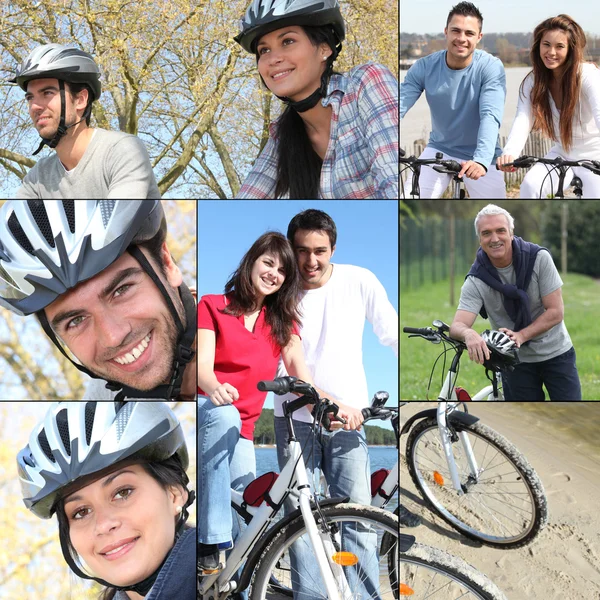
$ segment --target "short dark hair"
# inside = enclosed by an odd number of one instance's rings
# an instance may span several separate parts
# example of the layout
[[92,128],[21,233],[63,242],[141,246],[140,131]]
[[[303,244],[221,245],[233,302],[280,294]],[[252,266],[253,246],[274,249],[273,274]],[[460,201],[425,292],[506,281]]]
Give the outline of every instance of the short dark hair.
[[88,92],[88,99],[86,107],[83,113],[85,117],[86,123],[89,127],[91,118],[92,103],[95,101],[94,95],[89,85],[83,83],[79,83],[65,82],[65,87],[73,98],[86,88]]
[[480,31],[482,30],[483,17],[481,13],[477,7],[470,2],[461,2],[453,7],[449,13],[447,20],[446,26],[447,28],[451,20],[454,15],[466,16],[470,16],[474,17],[478,19]]
[[323,211],[315,209],[307,209],[293,217],[288,226],[287,233],[287,237],[294,248],[294,236],[298,229],[313,231],[323,231],[327,233],[331,244],[331,249],[335,246],[337,239],[337,232],[335,223],[331,217]]

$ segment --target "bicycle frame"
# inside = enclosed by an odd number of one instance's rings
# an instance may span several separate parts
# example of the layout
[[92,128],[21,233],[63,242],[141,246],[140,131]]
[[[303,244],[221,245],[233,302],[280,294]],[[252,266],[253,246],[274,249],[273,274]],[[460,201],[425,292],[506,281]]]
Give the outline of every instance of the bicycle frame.
[[[231,489],[232,503],[252,514],[252,519],[243,533],[236,542],[223,570],[216,574],[204,577],[199,587],[200,594],[204,595],[216,585],[220,595],[235,591],[235,583],[231,579],[248,556],[252,548],[273,521],[281,503],[290,495],[298,499],[299,506],[308,534],[326,589],[329,600],[353,600],[342,567],[330,560],[335,551],[329,533],[321,529],[327,525],[317,526],[310,504],[314,499],[311,493],[300,443],[295,438],[290,414],[288,418],[290,457],[269,493],[275,509],[268,505],[265,500],[259,507],[243,507],[243,494]],[[273,525],[273,529],[279,529],[282,519]],[[345,590],[344,595],[340,595],[339,589]],[[286,406],[284,402],[284,415]]]

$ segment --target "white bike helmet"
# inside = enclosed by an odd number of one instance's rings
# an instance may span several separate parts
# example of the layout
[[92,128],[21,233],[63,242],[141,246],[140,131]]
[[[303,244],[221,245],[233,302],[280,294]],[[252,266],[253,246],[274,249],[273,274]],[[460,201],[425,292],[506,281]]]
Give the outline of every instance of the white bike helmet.
[[125,459],[137,458],[157,462],[178,454],[185,471],[189,463],[188,454],[183,432],[177,417],[164,402],[56,402],[51,405],[44,418],[32,431],[28,445],[18,453],[17,464],[23,499],[26,507],[39,517],[49,519],[55,511],[55,505],[63,489],[80,478],[106,469]]
[[484,366],[489,369],[497,371],[506,369],[511,370],[520,362],[518,349],[514,341],[506,333],[495,330],[484,330],[481,335],[487,346],[490,351],[490,359],[484,362]]

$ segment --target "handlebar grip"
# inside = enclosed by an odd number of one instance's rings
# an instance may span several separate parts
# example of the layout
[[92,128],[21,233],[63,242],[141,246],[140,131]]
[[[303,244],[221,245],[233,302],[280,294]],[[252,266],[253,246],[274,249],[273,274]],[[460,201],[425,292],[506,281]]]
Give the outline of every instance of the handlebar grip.
[[295,377],[291,377],[283,377],[277,378],[272,381],[268,381],[262,380],[258,382],[257,387],[260,391],[272,392],[277,395],[281,395],[289,393],[296,379]]
[[429,335],[434,332],[429,328],[422,328],[404,327],[403,330],[404,333],[422,335]]

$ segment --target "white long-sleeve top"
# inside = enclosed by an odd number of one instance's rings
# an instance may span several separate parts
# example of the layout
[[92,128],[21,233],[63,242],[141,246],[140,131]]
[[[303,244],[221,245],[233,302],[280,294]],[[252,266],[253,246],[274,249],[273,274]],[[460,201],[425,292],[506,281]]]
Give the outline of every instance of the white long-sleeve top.
[[[383,286],[372,272],[364,268],[350,265],[334,264],[330,279],[320,288],[303,291],[300,306],[302,317],[301,336],[306,364],[316,386],[332,394],[337,400],[356,408],[368,407],[369,403],[367,383],[363,362],[362,345],[365,319],[370,322],[381,344],[391,347],[398,357],[398,315],[388,298]],[[295,395],[289,394],[284,396],[275,396],[274,401],[275,416],[283,416],[282,401],[297,399]],[[294,413],[294,419],[309,422],[313,421],[309,408],[305,407]],[[288,375],[280,359],[277,376]]]
[[[558,140],[551,149],[565,158],[572,160],[589,159],[600,160],[600,70],[594,64],[584,63],[581,68],[582,72],[582,83],[579,102],[574,113],[572,146],[567,155],[560,138],[560,112],[557,108],[551,94],[549,92],[555,135]],[[520,156],[525,145],[533,124],[532,107],[530,97],[534,81],[532,73],[525,78],[523,93],[519,93],[517,112],[509,137],[502,155]]]

